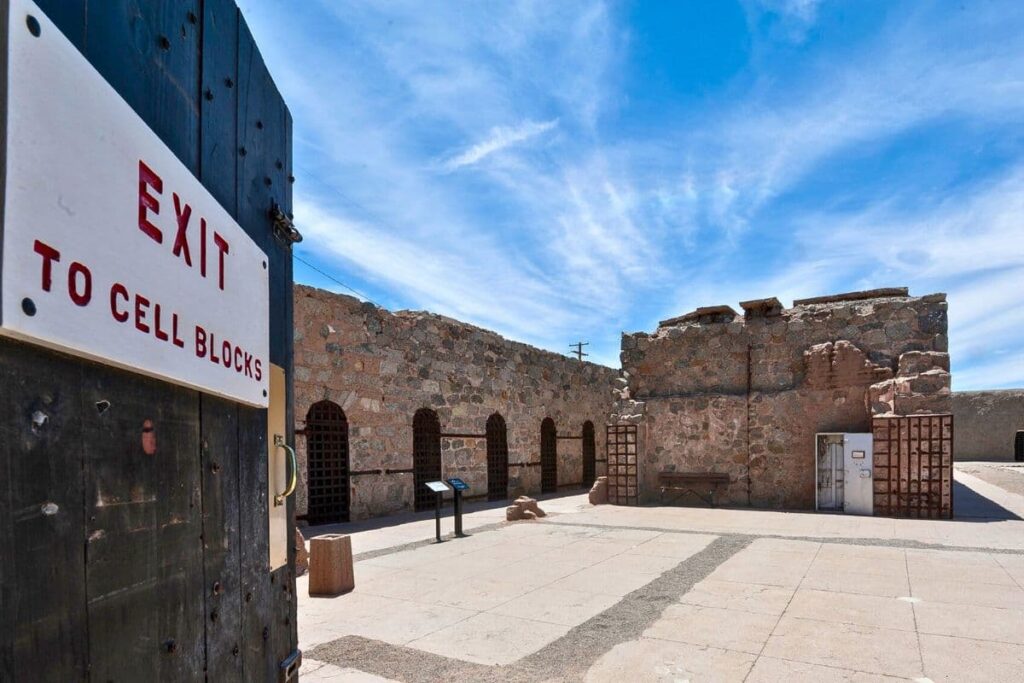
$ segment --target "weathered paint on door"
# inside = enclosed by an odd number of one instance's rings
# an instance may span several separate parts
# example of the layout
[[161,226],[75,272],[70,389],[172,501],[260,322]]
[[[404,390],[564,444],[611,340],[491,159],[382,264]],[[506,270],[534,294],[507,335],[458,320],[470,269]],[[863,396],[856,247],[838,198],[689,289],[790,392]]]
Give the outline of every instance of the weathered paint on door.
[[[294,550],[289,543],[287,566],[270,572],[267,517],[267,411],[11,340],[0,340],[0,476],[6,483],[0,495],[0,637],[0,680],[20,680],[28,671],[35,680],[276,680],[280,662],[297,646],[294,591]],[[291,119],[233,0],[193,0],[156,2],[40,0],[44,12],[215,197],[267,255],[270,284],[270,360],[288,373],[287,441],[292,444],[292,267],[290,247],[275,238],[268,212],[275,203],[287,214],[291,207]],[[288,519],[294,519],[293,501],[288,499]],[[23,20],[9,30],[27,30]]]

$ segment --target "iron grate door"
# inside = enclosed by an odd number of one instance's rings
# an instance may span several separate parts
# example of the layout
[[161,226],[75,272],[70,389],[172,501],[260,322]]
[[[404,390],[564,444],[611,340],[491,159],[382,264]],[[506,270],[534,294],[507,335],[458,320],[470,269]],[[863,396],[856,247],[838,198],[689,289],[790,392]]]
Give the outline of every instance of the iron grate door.
[[582,454],[583,486],[588,489],[592,487],[596,478],[596,454],[595,431],[593,423],[589,420],[584,423],[582,431]]
[[425,486],[426,482],[441,480],[441,466],[440,423],[435,411],[428,409],[420,409],[414,414],[413,429],[414,507],[416,511],[434,509],[436,495]]
[[557,491],[557,433],[554,421],[550,418],[545,418],[542,423],[541,432],[541,456],[542,484],[541,489],[542,493],[552,493]]
[[876,514],[897,517],[924,518],[953,518],[953,414],[886,417],[873,418],[873,432],[875,507]]
[[625,425],[607,425],[606,432],[608,503],[618,505],[638,505],[637,425],[627,424]]
[[349,432],[347,418],[339,406],[329,401],[321,401],[310,407],[306,420],[308,503],[307,519],[311,525],[344,522],[349,521],[350,486],[349,481]]
[[486,429],[487,462],[488,474],[488,501],[494,501],[506,500],[508,496],[508,452],[506,423],[500,414],[495,413],[487,420]]

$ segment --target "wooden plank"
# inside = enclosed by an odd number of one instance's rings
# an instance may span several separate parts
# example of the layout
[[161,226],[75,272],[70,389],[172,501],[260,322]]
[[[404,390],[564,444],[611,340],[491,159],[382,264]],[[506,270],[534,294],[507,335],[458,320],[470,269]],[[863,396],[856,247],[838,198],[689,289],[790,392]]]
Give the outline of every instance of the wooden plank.
[[193,680],[202,677],[204,662],[204,614],[198,394],[194,391],[107,367],[94,366],[84,373],[79,414],[83,416],[82,441],[85,457],[86,554],[91,675],[94,680]]
[[238,12],[233,0],[204,0],[202,51],[202,92],[200,102],[201,122],[200,178],[205,186],[230,214],[237,219],[238,190],[237,171],[238,140],[237,136],[238,78]]
[[[269,325],[271,362],[284,368],[289,379],[292,372],[292,264],[290,247],[275,238],[269,211],[277,203],[286,213],[290,212],[291,118],[257,49],[244,19],[240,18],[238,37],[238,141],[239,222],[267,254],[270,279],[270,318]],[[243,514],[242,533],[247,542],[243,551],[243,579],[254,592],[253,602],[243,604],[243,628],[246,640],[246,675],[251,679],[276,676],[278,663],[286,657],[296,645],[294,583],[290,568],[295,557],[289,543],[289,566],[269,574],[266,493],[262,490],[258,502],[254,496],[242,500]],[[240,446],[241,451],[264,454],[257,466],[243,472],[242,491],[252,491],[266,482],[266,417],[252,419],[253,424],[259,424],[260,446]],[[286,420],[289,426],[294,424],[290,380]],[[254,442],[258,434],[245,430],[245,438]],[[289,500],[289,518],[294,516],[294,501]],[[240,424],[246,424],[246,417],[240,417]],[[261,641],[265,629],[267,641]]]
[[86,53],[93,65],[190,170],[197,174],[199,165],[199,95],[200,47],[199,0],[183,0],[172,2],[138,2],[134,0],[105,0],[87,4]]
[[223,399],[204,395],[199,398],[201,403],[202,505],[204,595],[205,605],[205,653],[207,678],[211,681],[242,681],[244,677],[240,635],[242,602],[242,588],[240,574],[241,547],[239,501],[238,405]]
[[44,11],[47,16],[80,51],[84,51],[85,41],[86,4],[85,0],[35,0],[36,4]]
[[[236,404],[206,396],[201,396],[204,571],[206,671],[208,681],[244,681],[244,658],[242,654],[242,611],[243,587],[241,578],[240,483],[238,408]],[[237,50],[238,12],[232,0],[205,0],[203,6],[201,95],[200,100],[200,180],[232,216],[237,218]]]
[[266,411],[239,405],[238,438],[241,465],[239,480],[240,491],[244,492],[239,504],[241,545],[240,560],[240,577],[242,596],[241,646],[245,681],[274,680],[276,660],[269,639],[272,626],[271,583],[268,562],[267,473]]
[[7,339],[0,339],[0,479],[4,482],[0,498],[0,636],[0,680],[18,680],[30,671],[34,680],[81,680],[87,675],[86,605],[82,531],[84,526],[81,433],[79,408],[80,361]]

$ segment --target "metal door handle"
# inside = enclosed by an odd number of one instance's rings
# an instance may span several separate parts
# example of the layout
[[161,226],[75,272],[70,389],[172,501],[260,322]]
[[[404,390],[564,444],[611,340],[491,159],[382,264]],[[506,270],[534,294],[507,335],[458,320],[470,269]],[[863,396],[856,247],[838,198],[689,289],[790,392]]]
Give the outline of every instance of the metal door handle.
[[288,480],[288,484],[285,491],[274,496],[274,505],[279,506],[284,504],[287,497],[293,494],[297,485],[297,459],[294,449],[287,444],[283,436],[275,434],[274,438],[275,446],[280,447],[285,449],[289,456],[290,468],[291,471]]

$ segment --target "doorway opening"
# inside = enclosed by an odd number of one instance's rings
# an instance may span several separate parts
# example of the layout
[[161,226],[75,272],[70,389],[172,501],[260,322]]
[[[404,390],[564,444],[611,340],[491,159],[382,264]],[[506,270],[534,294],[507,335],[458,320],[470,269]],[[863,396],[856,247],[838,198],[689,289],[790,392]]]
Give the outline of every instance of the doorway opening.
[[486,436],[488,483],[488,501],[500,501],[508,498],[508,452],[506,423],[500,414],[494,413],[488,419],[486,425]]
[[413,421],[413,458],[414,480],[414,510],[419,511],[433,509],[435,502],[435,494],[426,488],[425,483],[441,479],[441,451],[439,418],[434,410],[423,408],[416,411]]
[[548,417],[542,421],[541,430],[541,453],[542,493],[552,493],[557,491],[557,434],[555,424],[552,418]]
[[344,522],[349,521],[350,488],[349,465],[349,428],[346,416],[341,407],[330,401],[320,401],[312,405],[307,413],[305,430],[307,450],[307,468],[308,496],[307,519],[311,525]]

